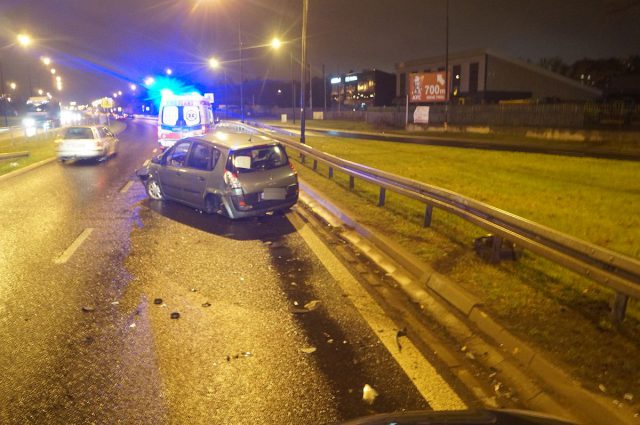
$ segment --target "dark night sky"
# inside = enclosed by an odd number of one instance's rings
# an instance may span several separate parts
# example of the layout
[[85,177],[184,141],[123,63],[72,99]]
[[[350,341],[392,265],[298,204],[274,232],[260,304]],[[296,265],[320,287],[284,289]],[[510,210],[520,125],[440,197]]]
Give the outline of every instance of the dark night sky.
[[[125,88],[128,81],[139,82],[147,75],[160,74],[165,67],[172,67],[182,79],[201,84],[211,82],[217,75],[206,68],[206,59],[213,55],[222,59],[229,79],[238,81],[238,25],[242,28],[244,44],[249,47],[245,52],[245,72],[248,77],[288,79],[290,74],[288,52],[259,47],[276,35],[290,41],[296,57],[300,55],[301,0],[0,0],[0,60],[4,67],[5,79],[26,83],[24,65],[31,60],[34,86],[49,81],[42,66],[33,64],[43,54],[50,55],[64,77],[65,97],[89,100]],[[487,46],[517,58],[537,60],[542,57],[558,56],[569,62],[582,58],[620,57],[640,53],[640,1],[630,0],[450,0],[450,52]],[[309,21],[309,60],[317,76],[324,63],[328,72],[377,68],[393,72],[395,62],[444,53],[445,0],[310,0]],[[13,44],[16,34],[24,30],[38,39],[26,53]]]

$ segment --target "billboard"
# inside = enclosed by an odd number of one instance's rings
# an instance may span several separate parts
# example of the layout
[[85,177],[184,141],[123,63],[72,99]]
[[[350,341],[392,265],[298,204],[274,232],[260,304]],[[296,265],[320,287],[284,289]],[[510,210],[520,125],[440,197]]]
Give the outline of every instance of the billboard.
[[409,73],[409,101],[413,103],[424,102],[445,102],[447,95],[446,90],[445,71],[440,72],[423,73]]

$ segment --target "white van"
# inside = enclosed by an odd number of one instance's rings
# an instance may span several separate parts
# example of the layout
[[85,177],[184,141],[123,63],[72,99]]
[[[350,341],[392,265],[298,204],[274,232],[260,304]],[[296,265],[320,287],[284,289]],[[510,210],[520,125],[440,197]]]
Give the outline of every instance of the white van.
[[213,129],[214,123],[214,117],[212,108],[213,100],[213,94],[208,93],[203,96],[195,94],[183,95],[164,94],[161,101],[158,119],[158,141],[163,149],[170,147],[178,140],[186,137],[199,136],[208,133]]

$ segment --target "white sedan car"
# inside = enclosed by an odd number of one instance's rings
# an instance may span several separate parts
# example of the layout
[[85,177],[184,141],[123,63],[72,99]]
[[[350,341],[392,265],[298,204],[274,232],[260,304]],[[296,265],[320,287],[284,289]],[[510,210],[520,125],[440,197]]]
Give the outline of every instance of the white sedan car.
[[75,159],[106,159],[112,156],[116,155],[119,141],[115,135],[106,127],[100,126],[71,126],[62,130],[61,136],[57,141],[58,145],[57,149],[59,161],[63,161]]

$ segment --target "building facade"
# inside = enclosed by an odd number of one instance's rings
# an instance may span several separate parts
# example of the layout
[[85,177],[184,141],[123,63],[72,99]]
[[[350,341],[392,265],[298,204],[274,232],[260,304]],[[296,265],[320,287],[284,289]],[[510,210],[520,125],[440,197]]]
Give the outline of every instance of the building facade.
[[[448,61],[449,74],[448,79],[450,99],[452,103],[494,103],[507,100],[540,101],[584,101],[593,100],[601,96],[600,91],[563,76],[521,60],[515,59],[489,49],[478,49],[450,54]],[[416,76],[431,76],[439,72],[445,75],[445,56],[433,57],[406,61],[396,64],[398,79],[396,86],[397,97],[404,98],[417,83]],[[423,98],[415,97],[413,103],[426,103]]]
[[353,110],[365,110],[371,107],[387,106],[392,104],[396,90],[396,75],[378,70],[366,70],[358,73],[350,73],[330,76],[328,82],[331,88],[330,93],[331,107],[339,109],[342,108]]

